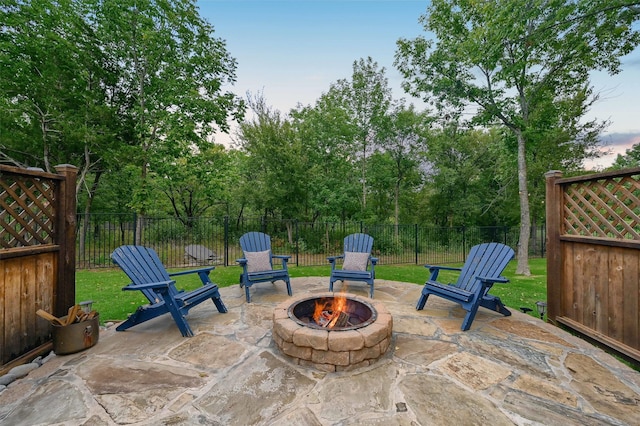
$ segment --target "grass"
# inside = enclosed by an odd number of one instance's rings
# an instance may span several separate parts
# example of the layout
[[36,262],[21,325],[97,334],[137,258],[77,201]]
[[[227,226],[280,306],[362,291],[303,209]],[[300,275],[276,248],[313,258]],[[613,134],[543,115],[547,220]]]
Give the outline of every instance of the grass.
[[[131,282],[120,269],[102,269],[100,270],[77,270],[76,275],[76,301],[93,300],[93,308],[100,313],[101,322],[125,320],[140,305],[148,303],[140,291],[122,291],[122,287]],[[509,264],[503,275],[511,280],[508,284],[495,284],[490,293],[501,298],[504,304],[514,310],[524,307],[532,309],[531,315],[537,315],[535,308],[535,301],[546,301],[546,259],[530,259],[531,277],[515,276],[516,261]],[[419,296],[420,286],[429,276],[428,270],[421,265],[378,265],[376,269],[376,278],[417,284],[416,289],[416,302]],[[210,273],[211,280],[222,287],[239,284],[240,266],[230,266],[228,267],[218,267]],[[328,289],[329,266],[300,267],[290,266],[290,277],[326,276]],[[201,285],[197,274],[177,277],[177,288],[187,290],[193,289]],[[442,270],[438,280],[445,282],[455,281],[456,273]]]

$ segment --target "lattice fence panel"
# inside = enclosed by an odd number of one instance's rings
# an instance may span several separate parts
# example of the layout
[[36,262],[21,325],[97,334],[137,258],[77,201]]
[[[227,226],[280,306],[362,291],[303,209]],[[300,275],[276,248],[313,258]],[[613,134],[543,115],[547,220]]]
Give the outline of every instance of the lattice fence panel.
[[573,183],[565,187],[564,198],[564,216],[563,231],[565,235],[576,235],[631,240],[640,240],[640,175],[633,175],[629,176],[615,177]]
[[10,248],[54,243],[55,235],[54,183],[49,179],[9,174],[1,174],[0,179],[0,237],[0,248]]

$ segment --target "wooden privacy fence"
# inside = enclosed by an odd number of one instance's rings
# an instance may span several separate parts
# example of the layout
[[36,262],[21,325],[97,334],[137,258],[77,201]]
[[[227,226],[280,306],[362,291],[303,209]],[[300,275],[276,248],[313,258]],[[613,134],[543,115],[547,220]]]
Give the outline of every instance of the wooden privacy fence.
[[640,359],[640,168],[616,171],[569,178],[563,178],[560,171],[550,171],[546,175],[547,271],[547,290],[548,318],[552,323],[570,328],[599,342],[639,362]]
[[69,165],[56,166],[57,174],[0,165],[0,373],[25,358],[52,349],[49,323],[35,314],[39,308],[58,316],[65,315],[69,307],[75,305],[75,235],[76,213],[75,187],[77,168]]

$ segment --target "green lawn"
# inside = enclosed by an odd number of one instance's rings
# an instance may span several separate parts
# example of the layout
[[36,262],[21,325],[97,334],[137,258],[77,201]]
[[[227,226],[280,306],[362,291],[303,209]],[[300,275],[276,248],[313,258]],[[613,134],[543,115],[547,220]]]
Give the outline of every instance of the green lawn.
[[[101,322],[113,320],[123,320],[140,305],[147,303],[141,292],[120,290],[130,281],[120,269],[102,269],[100,270],[77,270],[76,275],[76,302],[90,300],[94,302],[93,308],[100,313]],[[503,275],[511,281],[506,284],[497,284],[492,288],[491,293],[501,298],[505,305],[515,310],[521,307],[527,307],[532,309],[531,315],[537,315],[535,308],[535,301],[546,301],[546,259],[530,259],[531,277],[515,276],[516,262],[511,262]],[[378,265],[376,269],[376,278],[403,282],[416,283],[416,302],[419,296],[420,285],[428,278],[429,272],[421,265]],[[211,272],[210,278],[221,287],[238,285],[240,269],[237,265],[227,267],[218,267]],[[329,266],[306,267],[291,266],[290,277],[321,276],[329,276]],[[189,290],[201,285],[197,274],[177,277],[177,288]],[[442,271],[438,280],[450,282],[457,278],[453,272]]]

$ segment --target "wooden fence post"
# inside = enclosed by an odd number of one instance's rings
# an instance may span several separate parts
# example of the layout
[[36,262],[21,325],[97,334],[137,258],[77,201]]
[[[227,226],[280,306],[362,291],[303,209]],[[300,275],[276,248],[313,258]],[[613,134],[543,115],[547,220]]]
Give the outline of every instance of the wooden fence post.
[[545,172],[546,186],[546,247],[547,269],[547,320],[557,325],[556,318],[560,314],[563,272],[563,266],[560,239],[560,233],[562,224],[563,212],[563,193],[561,185],[556,184],[556,181],[562,177],[562,172],[555,170]]
[[76,236],[76,192],[75,188],[78,168],[68,164],[55,166],[56,171],[65,178],[60,184],[56,193],[57,243],[60,247],[59,254],[57,276],[57,287],[54,291],[55,297],[55,316],[65,316],[69,308],[75,304],[75,258],[76,248],[75,244]]

